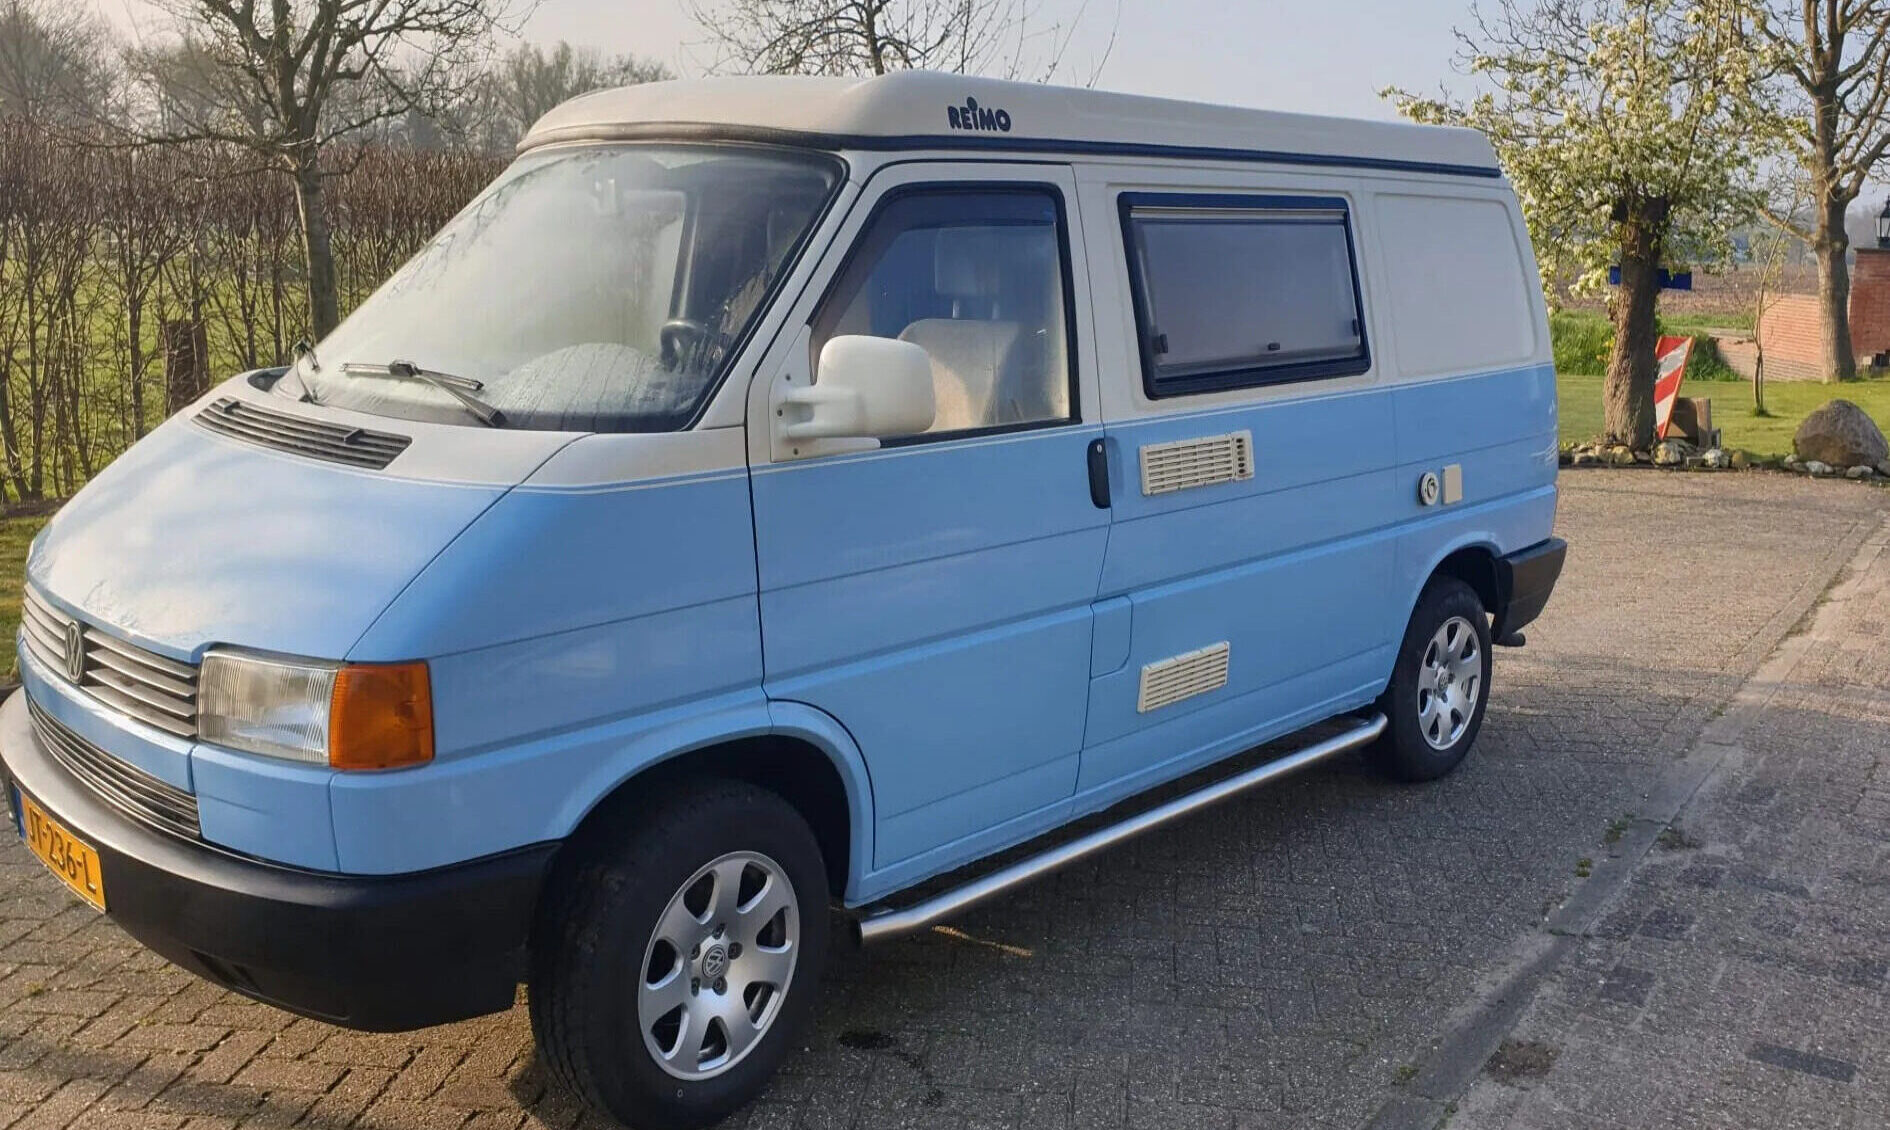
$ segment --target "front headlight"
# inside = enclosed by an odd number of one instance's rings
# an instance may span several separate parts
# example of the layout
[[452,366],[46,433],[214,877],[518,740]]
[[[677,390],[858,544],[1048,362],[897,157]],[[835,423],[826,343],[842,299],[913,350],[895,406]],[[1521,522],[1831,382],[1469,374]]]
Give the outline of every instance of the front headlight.
[[254,753],[346,769],[391,768],[425,763],[433,757],[433,732],[429,675],[426,663],[346,665],[221,649],[207,653],[199,673],[199,734],[204,741]]
[[204,740],[226,747],[301,761],[326,764],[328,760],[328,734],[333,692],[339,665],[290,660],[231,651],[208,652],[199,671],[199,734]]

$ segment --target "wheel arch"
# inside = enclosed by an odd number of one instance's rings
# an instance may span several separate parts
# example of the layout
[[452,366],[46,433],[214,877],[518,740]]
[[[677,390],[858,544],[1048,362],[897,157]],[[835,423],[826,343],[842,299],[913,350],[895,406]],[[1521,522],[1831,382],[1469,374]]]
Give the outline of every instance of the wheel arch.
[[626,758],[618,760],[577,799],[566,816],[567,843],[598,834],[599,828],[655,791],[691,778],[714,777],[743,781],[778,793],[806,819],[821,847],[832,891],[850,895],[872,856],[872,794],[863,759],[847,731],[832,717],[802,703],[769,702],[690,728],[687,733],[666,732],[646,738]]
[[1507,603],[1507,589],[1502,574],[1501,555],[1492,541],[1478,540],[1456,546],[1439,558],[1425,576],[1423,583],[1413,595],[1411,604],[1415,609],[1418,596],[1438,576],[1450,576],[1462,581],[1475,592],[1497,624],[1502,623],[1504,607]]

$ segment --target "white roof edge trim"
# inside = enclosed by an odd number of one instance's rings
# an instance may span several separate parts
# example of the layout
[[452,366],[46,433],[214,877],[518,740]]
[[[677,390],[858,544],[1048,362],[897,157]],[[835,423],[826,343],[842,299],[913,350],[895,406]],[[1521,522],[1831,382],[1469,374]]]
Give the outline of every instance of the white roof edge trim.
[[898,149],[950,148],[1001,153],[1040,152],[1137,153],[1339,166],[1401,168],[1465,175],[1501,176],[1490,142],[1476,130],[1307,115],[921,71],[904,71],[876,77],[750,76],[665,81],[594,92],[562,104],[539,120],[519,144],[520,152],[559,141],[718,138],[818,145],[825,148]]

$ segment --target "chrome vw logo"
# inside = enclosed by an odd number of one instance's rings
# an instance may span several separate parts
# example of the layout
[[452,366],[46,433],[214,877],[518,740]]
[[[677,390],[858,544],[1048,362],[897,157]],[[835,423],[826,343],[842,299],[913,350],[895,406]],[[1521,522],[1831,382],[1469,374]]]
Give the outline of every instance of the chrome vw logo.
[[729,956],[726,947],[719,943],[714,943],[704,952],[701,963],[702,973],[705,979],[713,980],[721,978],[727,970],[729,963]]
[[64,626],[63,639],[63,659],[66,677],[74,684],[78,684],[83,678],[85,656],[82,630],[77,621],[68,620]]

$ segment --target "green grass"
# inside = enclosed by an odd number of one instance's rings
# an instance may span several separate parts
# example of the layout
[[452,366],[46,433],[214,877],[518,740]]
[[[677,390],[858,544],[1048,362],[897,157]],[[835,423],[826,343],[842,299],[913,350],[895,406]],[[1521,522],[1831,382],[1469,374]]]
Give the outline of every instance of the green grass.
[[0,643],[0,670],[9,681],[16,676],[15,638],[21,613],[20,608],[25,559],[30,541],[47,520],[47,515],[0,518],[0,628],[4,628],[4,641]]
[[1750,311],[1736,314],[1710,314],[1661,315],[1659,319],[1663,332],[1677,334],[1699,334],[1711,331],[1734,331],[1750,334],[1753,326],[1753,318]]
[[[1848,399],[1866,411],[1881,426],[1890,430],[1890,379],[1864,380],[1834,384],[1814,382],[1767,382],[1765,396],[1769,417],[1757,417],[1752,413],[1750,384],[1714,383],[1695,384],[1691,375],[1681,389],[1682,395],[1704,396],[1713,400],[1713,423],[1722,430],[1724,447],[1744,450],[1759,457],[1780,457],[1791,453],[1793,434],[1806,415],[1833,399]],[[1602,376],[1566,373],[1557,377],[1561,441],[1566,446],[1596,438],[1603,431]]]
[[[1613,336],[1613,327],[1604,314],[1592,311],[1562,311],[1551,315],[1550,324],[1555,363],[1558,373],[1597,375],[1605,373]],[[1687,373],[1688,381],[1737,381],[1745,379],[1723,362],[1713,341],[1705,331],[1713,329],[1742,329],[1741,322],[1750,323],[1750,318],[1696,316],[1659,318],[1659,329],[1662,334],[1693,336],[1694,346]]]

